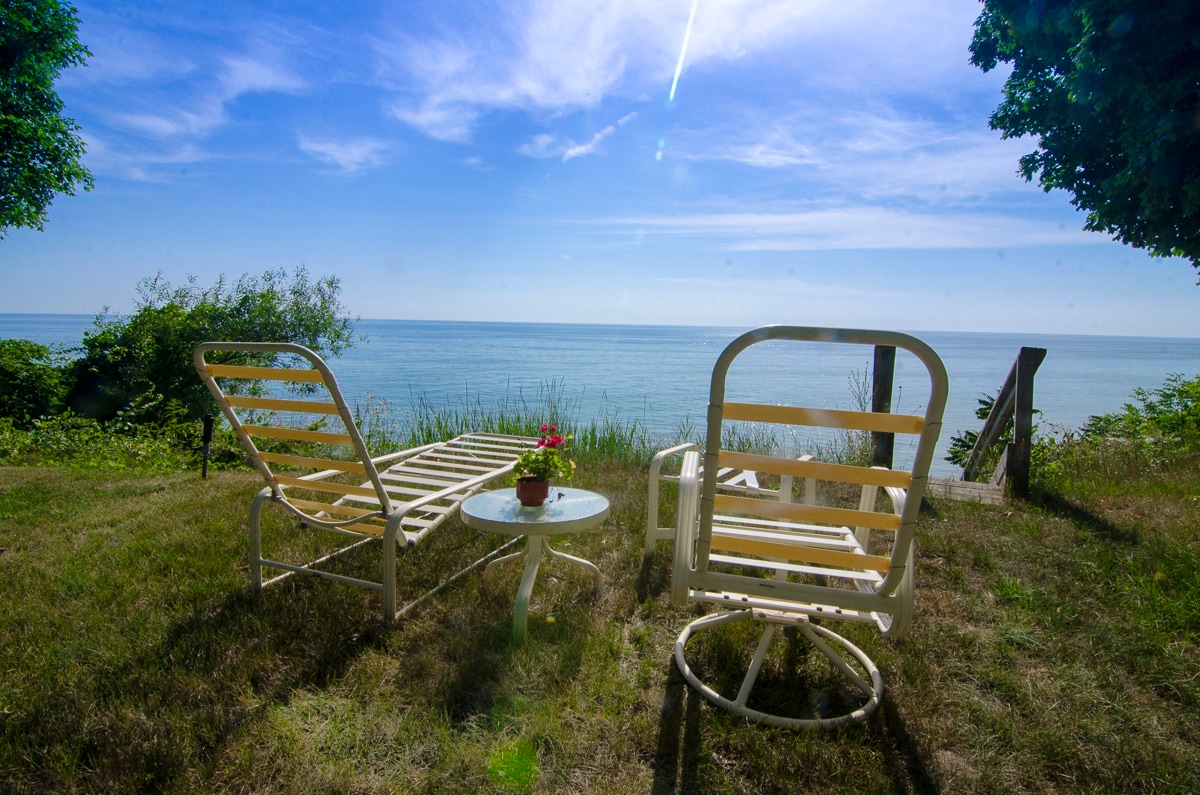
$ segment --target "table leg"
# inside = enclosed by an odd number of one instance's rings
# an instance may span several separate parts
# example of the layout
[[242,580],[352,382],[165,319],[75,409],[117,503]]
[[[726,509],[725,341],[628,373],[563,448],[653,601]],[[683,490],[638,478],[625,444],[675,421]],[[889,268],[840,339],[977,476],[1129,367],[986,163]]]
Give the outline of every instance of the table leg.
[[513,619],[513,634],[515,642],[520,643],[525,641],[529,603],[532,590],[539,568],[544,542],[544,536],[529,535],[524,553],[528,555],[523,577],[518,590]]
[[595,586],[598,590],[602,583],[602,576],[600,570],[592,563],[584,559],[552,549],[547,542],[544,546],[544,551],[547,556],[551,558],[560,559],[582,565],[592,570],[595,576]]
[[484,568],[483,575],[486,577],[495,565],[520,558],[526,556],[529,548],[527,547],[517,552],[508,554],[493,560]]

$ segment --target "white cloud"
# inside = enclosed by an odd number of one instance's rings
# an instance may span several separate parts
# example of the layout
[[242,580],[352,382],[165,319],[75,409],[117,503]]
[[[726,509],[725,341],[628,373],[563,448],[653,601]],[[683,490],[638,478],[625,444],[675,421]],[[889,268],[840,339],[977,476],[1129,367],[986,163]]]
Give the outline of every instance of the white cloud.
[[518,150],[520,154],[537,159],[545,159],[561,156],[571,144],[567,142],[560,141],[556,136],[549,134],[537,134],[528,142],[520,146]]
[[617,131],[618,127],[622,127],[637,117],[637,113],[629,113],[617,121],[615,125],[610,125],[595,134],[587,144],[576,144],[572,141],[570,146],[562,153],[562,161],[566,162],[574,158],[594,153],[601,142]]
[[[391,107],[396,117],[435,138],[461,141],[475,117],[498,108],[564,111],[594,106],[613,92],[637,94],[654,85],[665,91],[672,75],[689,10],[688,4],[645,3],[640,0],[616,0],[600,5],[588,0],[531,0],[511,10],[496,10],[479,29],[442,31],[438,38],[418,40],[403,32],[377,43],[381,75],[387,85],[404,93]],[[710,58],[737,58],[788,38],[801,28],[808,11],[791,0],[756,0],[752,2],[701,4],[688,57],[689,67]],[[442,120],[449,115],[459,121],[448,129]]]
[[107,141],[93,133],[84,135],[87,149],[85,164],[95,173],[114,174],[125,178],[142,182],[164,182],[170,176],[177,176],[180,167],[210,159],[210,155],[193,144],[171,145],[151,150],[142,149],[132,152],[111,146]]
[[376,168],[384,163],[384,153],[388,146],[386,142],[368,138],[360,138],[342,142],[314,139],[299,135],[298,144],[302,151],[320,161],[338,168],[344,173],[353,173],[361,170]]
[[[642,0],[527,0],[493,7],[479,18],[464,15],[420,40],[406,30],[376,41],[382,82],[400,94],[391,107],[396,117],[433,137],[448,140],[467,140],[473,122],[482,114],[500,108],[562,112],[591,107],[609,95],[644,96],[647,91],[668,91],[688,19],[690,3],[647,3]],[[794,92],[797,81],[860,94],[865,87],[890,86],[906,90],[935,88],[966,73],[966,47],[977,8],[960,0],[861,0],[852,4],[830,0],[703,0],[698,7],[679,90],[681,101],[687,101],[689,72],[755,57],[777,64],[780,82]],[[772,152],[747,152],[744,157],[769,165],[775,162]]]
[[172,109],[165,113],[134,112],[114,114],[111,119],[115,126],[152,138],[165,139],[183,136],[188,137],[202,136],[226,122],[227,118],[224,101],[211,96],[196,102],[191,109]]
[[831,205],[789,212],[704,213],[674,216],[648,216],[614,219],[600,223],[665,235],[718,238],[727,251],[801,251],[851,249],[933,249],[1011,247],[1050,244],[1097,244],[1109,242],[1107,237],[1054,222],[1027,219],[987,212],[920,213],[867,205]]
[[222,57],[223,68],[219,79],[223,89],[220,96],[227,101],[247,93],[279,92],[284,93],[294,93],[304,89],[307,85],[289,69],[279,64],[247,56]]

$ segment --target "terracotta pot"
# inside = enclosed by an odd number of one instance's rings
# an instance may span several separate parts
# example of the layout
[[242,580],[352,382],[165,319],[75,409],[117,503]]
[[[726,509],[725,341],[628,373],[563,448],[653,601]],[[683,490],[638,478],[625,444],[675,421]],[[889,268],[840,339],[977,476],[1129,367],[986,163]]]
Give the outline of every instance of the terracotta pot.
[[550,484],[547,480],[540,481],[532,478],[519,478],[516,482],[516,497],[522,505],[528,507],[537,507],[542,505],[548,497]]

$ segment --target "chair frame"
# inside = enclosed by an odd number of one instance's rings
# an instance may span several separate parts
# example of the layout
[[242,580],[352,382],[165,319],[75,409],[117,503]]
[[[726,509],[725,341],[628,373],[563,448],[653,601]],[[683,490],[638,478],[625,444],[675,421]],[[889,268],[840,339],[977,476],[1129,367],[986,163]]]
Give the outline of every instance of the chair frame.
[[[944,365],[930,346],[910,335],[888,331],[768,325],[741,335],[722,352],[712,374],[704,460],[696,449],[674,449],[663,453],[682,456],[679,476],[679,501],[672,570],[672,600],[679,605],[692,601],[716,603],[723,611],[693,620],[677,638],[674,657],[686,681],[709,701],[760,723],[788,728],[826,728],[864,719],[879,705],[883,690],[882,675],[866,654],[848,640],[811,620],[822,619],[872,623],[884,634],[897,638],[907,631],[912,618],[916,523],[941,425],[948,387]],[[922,362],[930,376],[930,396],[923,416],[726,402],[726,377],[731,364],[745,349],[769,339],[893,346],[910,352]],[[849,713],[833,717],[797,718],[770,714],[749,707],[747,703],[778,626],[793,626],[862,692],[866,703]],[[720,450],[724,422],[738,420],[917,435],[918,441],[911,472],[817,462],[809,456],[794,460]],[[764,631],[737,696],[729,699],[702,682],[686,661],[686,643],[699,632],[746,619],[764,623]],[[721,493],[722,468],[776,473],[806,480],[804,504],[789,505],[791,484],[786,485],[787,499],[765,500]],[[858,510],[818,506],[814,498],[816,479],[862,486]],[[894,542],[889,556],[869,554],[872,531],[894,531]],[[731,564],[775,573],[772,578],[711,569],[710,563]],[[880,488],[891,499],[892,513],[874,511]],[[791,573],[816,575],[816,582],[789,582]],[[857,660],[861,674],[844,656]]]
[[[382,592],[384,620],[395,620],[468,571],[485,564],[506,551],[518,538],[471,564],[402,609],[397,608],[396,552],[399,545],[414,547],[456,512],[460,502],[511,471],[520,451],[537,445],[533,437],[473,433],[372,458],[332,371],[319,355],[304,346],[290,343],[234,342],[206,342],[195,348],[193,364],[246,451],[251,464],[268,483],[251,502],[249,521],[249,576],[252,589],[259,590],[295,574],[311,575]],[[300,523],[358,539],[351,544],[301,566],[262,556],[261,512],[264,505],[274,502],[293,514]],[[216,379],[221,377],[325,385],[332,402],[253,397],[225,393]],[[345,434],[246,424],[237,409],[293,412],[340,417]],[[357,460],[349,461],[265,453],[254,443],[253,436],[329,443],[351,448]],[[356,578],[317,568],[363,545],[382,540],[380,581]],[[214,364],[205,357],[216,352],[288,354],[306,360],[312,369]],[[328,504],[288,497],[287,488],[312,489],[341,496]],[[296,477],[273,471],[271,463],[302,466],[319,470]],[[366,479],[360,486],[345,486],[331,481],[348,473],[361,473]],[[263,566],[284,570],[279,576],[263,581]]]

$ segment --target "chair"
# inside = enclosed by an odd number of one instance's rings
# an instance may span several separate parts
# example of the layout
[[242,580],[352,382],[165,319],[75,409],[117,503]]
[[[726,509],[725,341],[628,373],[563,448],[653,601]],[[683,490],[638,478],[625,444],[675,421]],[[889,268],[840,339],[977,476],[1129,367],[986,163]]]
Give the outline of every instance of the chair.
[[[249,461],[269,484],[258,493],[251,504],[249,526],[251,586],[257,590],[294,574],[308,574],[382,591],[385,620],[394,620],[416,604],[397,610],[396,553],[398,544],[414,547],[454,514],[463,500],[510,472],[520,451],[535,446],[535,438],[476,433],[372,458],[331,370],[317,354],[301,345],[285,343],[208,342],[195,349],[194,365],[249,455]],[[353,543],[301,566],[262,557],[261,510],[268,501],[279,504],[299,519],[301,527],[319,528],[356,539]],[[358,547],[376,540],[382,540],[381,579],[377,583],[316,568]],[[262,566],[286,570],[281,575],[263,582]],[[484,563],[501,549],[456,574]],[[253,365],[228,363],[250,357]]]
[[[675,660],[686,681],[710,702],[760,723],[789,728],[826,728],[866,718],[879,704],[884,685],[877,667],[861,649],[823,625],[833,621],[863,622],[894,638],[905,633],[912,617],[915,525],[941,423],[947,392],[947,375],[938,354],[917,338],[894,332],[779,326],[769,326],[743,334],[722,352],[713,370],[703,467],[698,450],[682,450],[679,503],[672,573],[672,599],[677,603],[713,603],[721,609],[691,622],[676,639]],[[731,363],[747,348],[767,340],[893,347],[912,353],[928,373],[931,390],[922,416],[727,401],[726,380]],[[861,692],[861,705],[842,715],[784,716],[751,706],[749,701],[778,627],[792,627]],[[809,455],[796,459],[724,449],[721,442],[734,421],[818,434],[871,432],[914,435],[918,441],[910,470],[893,470],[854,462],[820,461]],[[736,696],[730,698],[703,682],[687,661],[688,642],[699,633],[744,620],[762,623],[763,631]],[[777,492],[721,494],[720,474],[723,468],[755,471],[759,478],[805,479],[804,502],[791,502],[790,482]],[[880,489],[890,501],[889,510],[877,510]]]
[[[676,524],[659,526],[659,495],[662,484],[673,484],[678,487],[680,476],[679,472],[664,471],[664,465],[678,459],[681,466],[683,456],[689,451],[699,452],[699,446],[693,443],[684,443],[660,451],[652,458],[650,466],[647,511],[643,553],[646,558],[653,557],[658,541],[675,539]],[[791,501],[792,476],[784,476],[777,487],[760,486],[756,472],[752,470],[736,470],[730,467],[722,467],[718,473],[716,488],[719,492],[761,495],[767,490],[782,501]],[[702,467],[697,474],[702,477]]]

